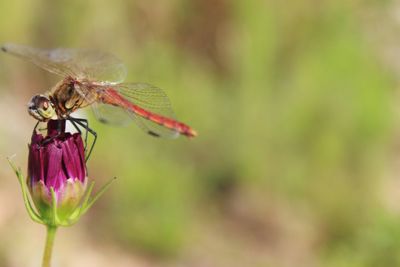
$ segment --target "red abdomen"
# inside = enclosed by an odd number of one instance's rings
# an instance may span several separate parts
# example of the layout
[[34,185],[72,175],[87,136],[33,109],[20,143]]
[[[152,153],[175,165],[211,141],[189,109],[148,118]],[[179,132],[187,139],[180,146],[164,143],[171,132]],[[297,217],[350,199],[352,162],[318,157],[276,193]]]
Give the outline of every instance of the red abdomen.
[[191,127],[183,123],[179,122],[175,120],[152,112],[142,108],[134,104],[127,100],[119,94],[116,90],[112,89],[107,89],[107,94],[101,95],[100,98],[103,103],[121,107],[130,111],[137,115],[160,125],[169,129],[174,130],[185,136],[190,137],[194,137],[198,134]]

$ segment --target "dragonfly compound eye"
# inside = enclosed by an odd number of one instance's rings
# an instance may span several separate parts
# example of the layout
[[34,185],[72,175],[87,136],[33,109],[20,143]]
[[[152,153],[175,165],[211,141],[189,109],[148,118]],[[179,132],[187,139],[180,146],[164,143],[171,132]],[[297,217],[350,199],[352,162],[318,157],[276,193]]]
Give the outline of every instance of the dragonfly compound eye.
[[50,119],[56,115],[56,113],[54,107],[52,103],[48,97],[43,95],[35,95],[28,104],[28,110],[29,114],[33,116],[36,119],[40,121],[46,121]]

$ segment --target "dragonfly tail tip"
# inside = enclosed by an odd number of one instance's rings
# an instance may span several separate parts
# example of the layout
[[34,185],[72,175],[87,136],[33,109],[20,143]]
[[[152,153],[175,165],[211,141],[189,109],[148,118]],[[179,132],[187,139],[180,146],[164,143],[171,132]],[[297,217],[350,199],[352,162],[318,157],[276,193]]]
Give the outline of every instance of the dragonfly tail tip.
[[195,130],[191,129],[187,132],[187,136],[190,138],[196,137],[198,134]]

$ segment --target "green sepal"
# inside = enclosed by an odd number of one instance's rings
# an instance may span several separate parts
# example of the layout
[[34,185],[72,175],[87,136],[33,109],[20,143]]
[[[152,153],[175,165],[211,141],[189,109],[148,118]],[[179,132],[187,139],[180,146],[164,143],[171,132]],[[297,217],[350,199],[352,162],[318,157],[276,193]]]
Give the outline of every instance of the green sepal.
[[[102,187],[95,195],[92,199],[89,199],[90,195],[89,193],[87,199],[82,207],[83,209],[80,215],[81,216],[86,213],[91,206],[100,198],[111,185],[116,179],[116,177],[115,177],[109,181],[104,185]],[[91,184],[94,185],[94,183]]]
[[19,182],[21,187],[25,207],[31,219],[36,222],[42,224],[46,224],[42,218],[36,211],[33,207],[31,200],[28,193],[29,191],[25,182],[25,180],[21,173],[21,169],[16,167],[9,157],[7,157],[7,160],[17,176]]
[[95,183],[94,180],[90,185],[87,191],[83,202],[80,209],[79,210],[78,217],[82,216],[84,213],[85,206],[86,208],[89,202],[90,198],[90,197],[92,193]]
[[100,190],[91,198],[91,196],[94,186],[95,182],[92,182],[89,187],[84,194],[84,198],[81,204],[66,218],[60,219],[58,215],[57,198],[53,187],[50,187],[52,208],[50,216],[43,217],[33,208],[32,201],[30,197],[30,192],[20,169],[16,167],[10,159],[11,158],[7,158],[10,165],[16,174],[22,190],[24,203],[30,217],[34,221],[38,223],[46,225],[50,227],[66,226],[70,226],[74,224],[79,220],[81,216],[85,214],[93,205],[105,192],[116,178],[115,177],[102,186]]
[[51,194],[52,198],[52,213],[51,224],[48,225],[55,226],[59,225],[60,222],[59,222],[57,214],[57,201],[55,192],[53,187],[50,187]]
[[62,225],[65,226],[70,226],[76,223],[83,214],[82,212],[84,207],[86,206],[89,200],[91,194],[93,190],[95,182],[93,181],[92,181],[89,187],[86,191],[84,197],[84,199],[80,207],[76,209],[70,217],[67,223],[68,224]]

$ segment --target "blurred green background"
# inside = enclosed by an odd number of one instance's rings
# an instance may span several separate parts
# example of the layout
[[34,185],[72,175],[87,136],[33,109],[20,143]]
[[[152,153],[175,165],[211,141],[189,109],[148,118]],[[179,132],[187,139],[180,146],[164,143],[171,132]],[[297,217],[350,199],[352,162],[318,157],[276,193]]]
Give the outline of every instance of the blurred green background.
[[[260,267],[313,266],[336,267],[400,266],[400,252],[399,105],[400,39],[399,3],[395,1],[302,0],[289,2],[265,0],[232,1],[218,0],[125,1],[121,0],[4,1],[0,2],[0,41],[20,43],[38,47],[78,47],[100,49],[114,53],[126,63],[129,72],[127,81],[146,82],[162,87],[170,98],[178,118],[194,127],[200,133],[196,139],[160,140],[146,136],[137,127],[117,128],[96,123],[90,110],[78,114],[88,118],[100,137],[89,164],[90,178],[102,183],[115,176],[118,180],[82,221],[72,228],[61,229],[55,242],[54,266],[127,266]],[[0,267],[39,266],[46,229],[30,222],[24,208],[17,180],[5,160],[5,156],[16,154],[14,161],[25,169],[27,157],[27,146],[35,121],[26,113],[26,104],[32,95],[47,90],[60,79],[26,62],[1,54],[0,59],[0,157]]]

